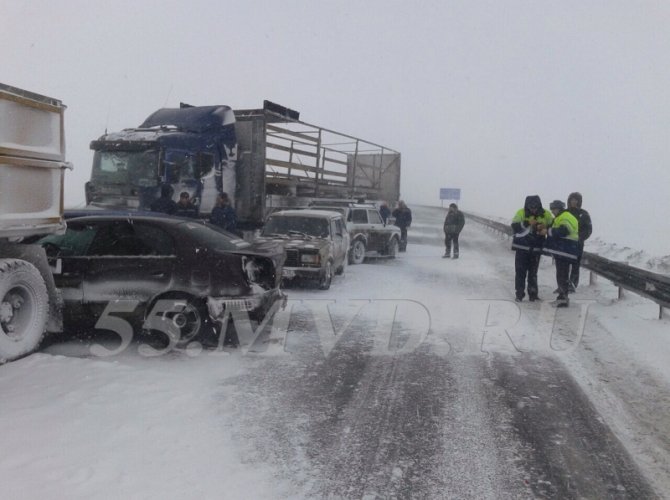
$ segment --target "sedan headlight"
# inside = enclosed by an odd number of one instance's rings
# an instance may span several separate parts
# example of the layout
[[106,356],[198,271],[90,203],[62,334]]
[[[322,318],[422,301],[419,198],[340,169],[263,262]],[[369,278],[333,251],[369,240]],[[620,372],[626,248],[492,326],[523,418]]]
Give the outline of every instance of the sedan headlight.
[[255,284],[258,280],[258,276],[260,272],[259,266],[257,264],[253,259],[249,258],[243,258],[243,264],[245,272],[247,276],[248,281]]
[[320,263],[320,255],[318,254],[301,254],[300,258],[301,264],[319,265]]

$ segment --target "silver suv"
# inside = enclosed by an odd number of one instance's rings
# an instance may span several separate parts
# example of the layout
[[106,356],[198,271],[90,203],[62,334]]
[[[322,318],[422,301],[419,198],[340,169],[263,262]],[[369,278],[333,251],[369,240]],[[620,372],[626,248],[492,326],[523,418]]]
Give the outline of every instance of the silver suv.
[[346,221],[347,230],[350,238],[349,264],[360,264],[368,257],[380,257],[395,258],[398,251],[400,239],[400,231],[398,227],[388,224],[384,224],[376,206],[371,203],[350,203],[345,206],[338,204],[328,205],[326,201],[313,205],[309,209],[338,211],[342,214]]

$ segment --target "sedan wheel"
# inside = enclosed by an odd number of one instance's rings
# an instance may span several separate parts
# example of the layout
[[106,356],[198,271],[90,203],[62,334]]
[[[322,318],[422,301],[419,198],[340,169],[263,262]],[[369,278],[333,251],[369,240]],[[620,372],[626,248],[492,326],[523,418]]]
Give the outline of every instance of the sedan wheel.
[[173,313],[170,318],[172,322],[179,330],[179,344],[186,343],[199,335],[206,321],[203,313],[198,306],[191,301],[188,301],[181,310]]
[[332,279],[332,262],[327,262],[319,283],[319,289],[324,290],[328,290],[330,287]]
[[342,261],[342,264],[335,270],[335,274],[339,276],[344,274],[348,261],[349,263],[349,258],[348,254],[347,254]]
[[396,258],[398,252],[399,246],[398,240],[394,237],[389,243],[387,255],[391,258]]
[[211,321],[205,304],[192,297],[185,297],[169,297],[158,300],[149,314],[154,316],[147,318],[145,325],[149,326],[149,330],[157,330],[164,335],[168,335],[177,346],[185,346],[191,341],[206,334],[211,331]]
[[366,247],[364,242],[360,240],[356,240],[353,245],[350,251],[351,257],[351,264],[362,264],[365,258]]

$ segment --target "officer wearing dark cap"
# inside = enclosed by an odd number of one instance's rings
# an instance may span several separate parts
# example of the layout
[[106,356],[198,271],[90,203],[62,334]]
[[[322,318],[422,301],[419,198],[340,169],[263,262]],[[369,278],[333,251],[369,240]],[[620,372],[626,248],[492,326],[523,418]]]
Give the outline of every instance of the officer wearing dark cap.
[[560,200],[554,200],[549,206],[555,218],[549,228],[541,227],[540,234],[544,234],[547,238],[543,248],[543,252],[554,257],[556,269],[556,276],[558,288],[558,295],[554,304],[558,307],[566,307],[570,304],[568,299],[570,264],[577,261],[578,251],[578,221],[570,212],[565,209],[565,203]]
[[582,256],[585,242],[591,235],[593,230],[590,214],[586,210],[582,208],[582,195],[578,192],[573,192],[568,196],[567,205],[567,209],[578,220],[579,230],[579,240],[578,244],[579,250],[577,261],[571,264],[570,269],[570,293],[574,292],[579,283],[581,258]]

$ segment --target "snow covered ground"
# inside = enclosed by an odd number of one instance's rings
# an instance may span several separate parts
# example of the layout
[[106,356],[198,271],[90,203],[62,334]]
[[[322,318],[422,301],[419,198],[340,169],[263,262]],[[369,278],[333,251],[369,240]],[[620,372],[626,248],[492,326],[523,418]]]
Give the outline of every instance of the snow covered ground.
[[[508,239],[470,222],[462,233],[460,260],[442,259],[442,209],[415,208],[408,252],[395,259],[348,267],[344,277],[336,277],[329,291],[289,289],[289,306],[275,318],[274,330],[252,349],[200,350],[198,346],[151,357],[141,354],[138,341],[118,355],[102,358],[91,354],[91,345],[103,339],[58,338],[39,353],[0,367],[0,426],[6,431],[0,434],[0,490],[3,498],[285,498],[406,496],[468,498],[533,497],[558,487],[528,465],[528,454],[512,430],[511,415],[535,404],[567,406],[566,399],[550,400],[557,383],[570,387],[561,373],[565,367],[595,410],[597,424],[611,430],[659,497],[670,491],[670,320],[659,320],[657,305],[628,293],[618,301],[616,287],[603,280],[579,288],[566,311],[549,306],[555,284],[552,262],[544,257],[540,268],[540,304],[513,303],[513,258]],[[496,402],[498,378],[485,374],[500,371],[501,359],[519,383],[539,384],[529,396],[513,384],[502,388],[513,403],[507,410]],[[607,496],[636,499],[635,490],[620,481]],[[559,437],[547,436],[563,457],[571,455]],[[423,443],[409,458],[394,443],[410,449],[416,439]],[[419,434],[403,434],[402,427],[422,421]],[[396,407],[404,408],[396,421],[387,415]],[[571,470],[573,482],[579,483],[579,470]]]
[[645,251],[604,241],[601,238],[597,237],[587,241],[586,250],[611,260],[625,262],[632,266],[638,267],[644,269],[657,273],[666,274],[670,274],[670,254],[662,256],[656,256]]

